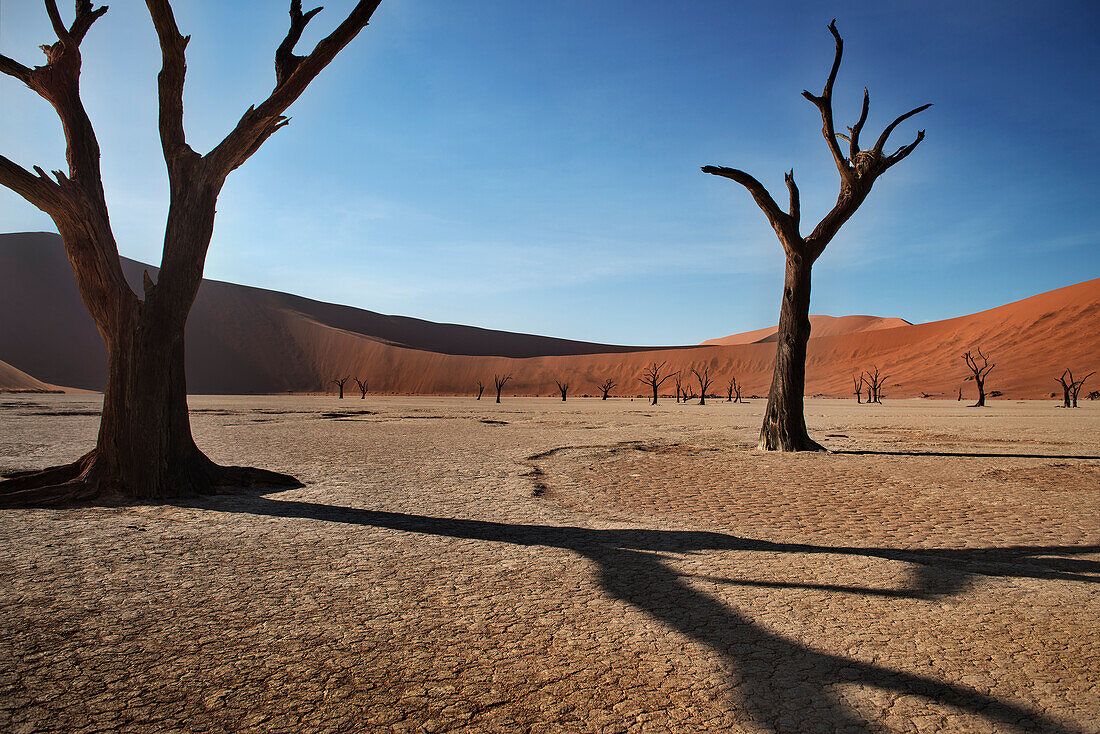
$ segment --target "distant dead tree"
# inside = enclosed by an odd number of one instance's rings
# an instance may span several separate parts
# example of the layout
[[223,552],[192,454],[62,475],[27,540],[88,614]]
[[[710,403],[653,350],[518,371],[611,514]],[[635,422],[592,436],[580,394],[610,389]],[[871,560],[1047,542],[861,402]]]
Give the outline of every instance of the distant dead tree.
[[655,362],[643,370],[643,377],[638,379],[644,384],[650,386],[653,391],[651,404],[656,406],[658,398],[658,390],[663,383],[671,377],[679,375],[679,372],[669,374],[661,376],[661,372],[665,366],[666,362],[658,363]]
[[881,404],[881,389],[888,377],[884,375],[880,376],[880,371],[878,367],[874,366],[874,372],[866,371],[863,376],[867,383],[868,387],[868,403],[877,403]]
[[727,401],[731,401],[737,403],[744,403],[741,394],[742,386],[738,384],[738,383],[735,377],[729,380],[727,384]]
[[338,386],[339,390],[339,398],[343,400],[344,394],[344,386],[348,380],[352,379],[350,376],[346,376],[341,379],[334,379],[332,382]]
[[1090,401],[1094,401],[1100,399],[1100,391],[1092,391],[1086,396]]
[[609,395],[610,390],[617,384],[610,378],[609,378],[598,384],[597,387],[602,393],[601,400],[607,400]]
[[693,367],[690,369],[697,379],[700,385],[700,394],[699,405],[705,405],[706,394],[713,382],[709,374],[709,365],[704,365],[699,368]]
[[686,401],[682,396],[683,395],[682,380],[680,375],[677,372],[674,376],[674,380],[676,392],[676,402],[679,403],[683,400]]
[[960,386],[958,392],[957,402],[961,402],[963,398],[963,389],[961,385]]
[[477,380],[478,392],[476,400],[481,400],[485,387],[481,380]]
[[[919,130],[914,141],[891,154],[884,153],[884,148],[893,130],[905,120],[928,108],[929,104],[919,106],[894,119],[884,130],[870,149],[860,149],[860,135],[868,115],[869,98],[866,88],[859,118],[846,135],[835,132],[832,105],[833,87],[842,58],[843,42],[834,21],[827,26],[835,41],[834,60],[821,96],[804,90],[803,96],[818,108],[823,122],[822,132],[840,175],[840,190],[836,203],[807,237],[800,234],[800,198],[792,170],[784,176],[789,195],[789,210],[783,212],[762,183],[748,173],[733,168],[704,166],[702,172],[728,178],[745,187],[764,213],[779,239],[786,254],[785,282],[778,329],[777,352],[767,406],[760,436],[760,449],[787,451],[823,451],[823,447],[809,437],[805,426],[804,405],[806,355],[811,326],[809,319],[811,267],[841,227],[866,199],[878,177],[910,154],[924,138],[924,130]],[[838,138],[848,142],[848,156],[841,151]]]
[[494,375],[494,381],[496,389],[496,403],[501,403],[501,392],[505,384],[513,378],[511,374],[504,376]]
[[565,402],[567,397],[567,393],[570,386],[568,382],[564,383],[555,379],[555,382],[560,393],[562,398],[562,401]]
[[[0,183],[51,217],[63,242],[77,288],[107,350],[107,372],[96,447],[71,464],[0,482],[0,504],[40,504],[93,499],[107,492],[132,498],[153,499],[210,494],[251,485],[294,486],[294,478],[270,471],[216,465],[195,444],[189,419],[185,373],[185,325],[200,286],[214,227],[218,198],[229,176],[290,121],[284,114],[321,72],[367,24],[380,0],[360,0],[337,27],[303,57],[293,53],[305,27],[320,9],[301,12],[301,0],[291,0],[289,29],[274,54],[274,86],[266,99],[246,109],[229,133],[208,152],[197,151],[188,143],[184,123],[186,52],[189,38],[180,32],[169,0],[145,0],[159,45],[161,68],[157,78],[159,135],[170,193],[158,278],[146,273],[136,290],[127,283],[110,221],[101,168],[101,148],[81,96],[82,42],[108,7],[94,7],[92,0],[77,0],[72,22],[66,25],[55,0],[46,0],[45,8],[55,40],[42,45],[45,61],[31,67],[0,53],[0,74],[14,78],[49,103],[58,115],[65,141],[67,167],[49,174],[36,165],[30,170],[0,154]],[[101,88],[97,105],[113,93]]]
[[860,375],[853,375],[852,377],[855,397],[857,397],[857,403],[862,404],[862,390],[864,383],[864,377],[862,372]]
[[[1060,382],[1064,390],[1064,403],[1063,407],[1070,408],[1077,408],[1079,394],[1085,381],[1095,373],[1095,371],[1090,373],[1080,380],[1075,380],[1071,370],[1066,369],[1060,378],[1055,379]],[[1069,382],[1065,381],[1068,374]]]
[[357,385],[361,392],[361,399],[365,399],[365,396],[368,390],[368,382],[364,380],[360,380],[357,376],[354,379]]
[[[969,369],[973,372],[972,376],[965,378],[965,381],[975,380],[978,390],[978,400],[972,407],[984,407],[985,403],[986,395],[984,387],[986,378],[988,374],[996,365],[990,363],[979,347],[976,358],[969,349],[964,355],[964,359]],[[983,364],[979,366],[976,360],[978,357],[983,360]]]

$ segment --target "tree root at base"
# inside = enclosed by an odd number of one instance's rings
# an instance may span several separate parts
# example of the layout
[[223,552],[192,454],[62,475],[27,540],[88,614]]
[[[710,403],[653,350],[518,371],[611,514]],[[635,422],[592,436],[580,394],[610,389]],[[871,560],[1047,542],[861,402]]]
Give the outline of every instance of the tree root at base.
[[301,487],[302,483],[293,476],[259,468],[218,465],[196,449],[192,458],[173,468],[169,476],[171,491],[162,493],[149,492],[147,487],[127,487],[117,472],[105,471],[95,449],[72,463],[40,470],[13,473],[0,480],[0,508],[28,507],[48,507],[86,502],[129,500],[157,502],[205,495],[222,494],[249,489],[275,488],[282,489]]

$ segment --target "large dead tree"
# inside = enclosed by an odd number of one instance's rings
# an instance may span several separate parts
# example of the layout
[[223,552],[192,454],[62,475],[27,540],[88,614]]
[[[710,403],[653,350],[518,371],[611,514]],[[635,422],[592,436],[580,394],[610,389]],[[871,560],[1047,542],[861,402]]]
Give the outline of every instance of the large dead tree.
[[369,386],[367,380],[360,380],[357,376],[354,379],[357,386],[361,392],[361,399],[365,399],[365,396],[368,391]]
[[478,392],[476,400],[481,400],[485,387],[481,380],[477,380]]
[[344,394],[344,387],[347,382],[351,379],[350,376],[346,376],[342,378],[334,379],[332,382],[338,386],[339,394],[339,398],[343,400]]
[[276,87],[265,101],[248,109],[227,136],[205,155],[195,151],[187,144],[183,122],[186,37],[179,32],[168,0],[145,0],[161,47],[162,68],[158,77],[160,138],[169,178],[170,199],[160,272],[156,283],[146,272],[141,293],[134,293],[125,280],[109,219],[102,182],[99,144],[80,97],[81,43],[93,24],[107,12],[106,6],[93,9],[91,0],[77,0],[74,20],[66,26],[54,0],[44,2],[57,42],[42,46],[47,62],[33,68],[0,54],[0,71],[22,82],[52,105],[61,121],[66,143],[67,171],[54,171],[52,178],[36,165],[33,172],[0,155],[0,182],[52,217],[60,234],[83,301],[108,349],[108,375],[96,447],[76,462],[0,483],[0,504],[49,503],[91,498],[114,492],[133,498],[152,499],[208,493],[224,488],[255,484],[280,485],[297,484],[293,477],[256,469],[217,466],[196,447],[190,431],[184,369],[184,326],[200,284],[212,232],[217,199],[228,175],[253,155],[270,136],[290,121],[282,114],[367,23],[381,0],[361,0],[344,20],[305,57],[292,53],[305,27],[320,9],[302,12],[300,0],[291,2],[290,28],[275,54]]
[[705,400],[707,391],[711,386],[713,381],[709,375],[709,366],[705,365],[699,368],[691,367],[691,371],[697,379],[700,385],[700,396],[699,405],[705,405]]
[[868,403],[877,403],[881,404],[881,389],[887,379],[886,375],[880,375],[880,369],[875,365],[873,373],[869,371],[864,372],[863,377],[866,381],[868,388]]
[[652,395],[651,404],[656,406],[658,398],[658,391],[661,385],[671,377],[678,376],[679,372],[661,375],[661,373],[665,366],[666,362],[657,363],[655,362],[643,370],[643,377],[638,379],[644,384],[652,388]]
[[563,403],[565,402],[567,397],[567,393],[570,386],[568,382],[564,383],[560,381],[555,380],[558,389],[561,395]]
[[[779,238],[786,255],[785,279],[778,331],[777,352],[767,406],[760,436],[760,448],[767,450],[796,451],[825,449],[809,437],[805,426],[804,397],[807,344],[810,334],[809,310],[812,266],[841,227],[866,199],[878,177],[910,154],[924,138],[924,130],[919,130],[914,141],[887,155],[884,149],[893,130],[902,122],[932,105],[921,105],[898,117],[885,128],[871,148],[860,148],[860,136],[868,115],[869,97],[866,88],[859,118],[846,135],[835,131],[832,104],[833,87],[842,58],[843,44],[834,21],[827,26],[835,41],[834,60],[821,96],[804,90],[803,95],[818,108],[823,122],[823,134],[840,176],[840,190],[836,203],[808,236],[800,234],[800,198],[792,170],[784,175],[789,194],[789,210],[783,211],[763,185],[751,175],[738,169],[713,166],[702,167],[704,172],[733,180],[746,188],[764,213]],[[838,139],[848,143],[847,157],[842,151]]]
[[513,378],[511,374],[503,376],[499,375],[494,375],[494,381],[496,389],[496,403],[501,403],[501,393],[504,386]]
[[[985,403],[986,395],[984,387],[986,378],[988,374],[995,366],[995,364],[990,364],[988,360],[978,347],[976,358],[969,349],[964,355],[964,359],[968,367],[973,374],[965,379],[965,381],[975,380],[978,391],[978,400],[972,407],[984,407]],[[982,366],[977,363],[977,357],[983,360]]]
[[610,378],[607,379],[597,385],[597,387],[602,394],[601,400],[607,400],[609,395],[610,390],[617,384]]
[[1072,391],[1072,408],[1078,408],[1078,398],[1084,383],[1087,379],[1096,372],[1091,372],[1080,380],[1075,382]]

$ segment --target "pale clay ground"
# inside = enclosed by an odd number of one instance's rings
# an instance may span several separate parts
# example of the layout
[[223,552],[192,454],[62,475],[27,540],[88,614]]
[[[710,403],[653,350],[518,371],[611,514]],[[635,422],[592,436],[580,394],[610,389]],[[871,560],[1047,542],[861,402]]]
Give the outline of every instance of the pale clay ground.
[[[196,440],[216,461],[274,468],[300,477],[304,489],[166,504],[2,511],[0,524],[0,731],[172,731],[871,732],[1000,731],[1100,732],[1100,403],[1068,412],[1048,402],[995,402],[983,411],[959,403],[908,400],[870,406],[835,400],[808,401],[807,424],[834,454],[783,456],[753,450],[764,403],[648,406],[644,400],[473,399],[472,398],[198,397],[191,399]],[[97,423],[97,396],[0,396],[0,472],[70,461],[91,446]]]

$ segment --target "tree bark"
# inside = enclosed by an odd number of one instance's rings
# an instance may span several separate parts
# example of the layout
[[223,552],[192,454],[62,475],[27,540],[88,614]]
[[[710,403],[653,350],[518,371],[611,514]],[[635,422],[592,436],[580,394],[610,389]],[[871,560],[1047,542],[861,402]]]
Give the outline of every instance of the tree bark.
[[808,436],[804,417],[805,363],[811,327],[809,319],[811,280],[811,264],[801,254],[790,252],[787,257],[784,288],[778,331],[776,360],[764,420],[761,430],[759,448],[766,450],[795,451],[825,451],[823,447]]

